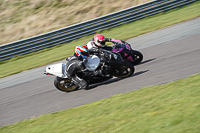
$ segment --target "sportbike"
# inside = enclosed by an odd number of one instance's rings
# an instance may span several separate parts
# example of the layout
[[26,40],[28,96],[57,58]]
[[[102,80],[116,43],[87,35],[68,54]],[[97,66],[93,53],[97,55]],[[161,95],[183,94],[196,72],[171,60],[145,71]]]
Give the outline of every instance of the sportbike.
[[114,45],[112,46],[105,46],[104,49],[115,52],[115,53],[119,53],[122,57],[124,61],[127,61],[134,65],[138,65],[143,59],[143,54],[140,52],[136,50],[133,50],[130,44],[125,41],[121,40],[117,40],[113,39],[111,40]]
[[[112,78],[113,76],[121,78],[129,77],[130,76],[134,73],[135,69],[133,65],[130,63],[126,61],[124,61],[119,53],[116,53],[111,51],[103,50],[104,51],[98,54],[100,55],[93,55],[89,56],[89,58],[83,60],[84,64],[85,64],[86,68],[80,72],[76,73],[78,77],[82,78],[87,81],[88,84],[90,85],[96,83],[102,82]],[[54,80],[54,85],[57,89],[61,91],[68,92],[73,91],[79,89],[79,86],[75,85],[71,79],[69,77],[68,79],[67,73],[65,67],[67,66],[63,63],[57,63],[59,64],[54,64],[46,67],[46,71],[44,71],[44,74],[48,75],[52,75],[56,76]],[[97,75],[89,76],[84,75],[84,71],[94,71],[98,69],[101,69],[102,73]]]

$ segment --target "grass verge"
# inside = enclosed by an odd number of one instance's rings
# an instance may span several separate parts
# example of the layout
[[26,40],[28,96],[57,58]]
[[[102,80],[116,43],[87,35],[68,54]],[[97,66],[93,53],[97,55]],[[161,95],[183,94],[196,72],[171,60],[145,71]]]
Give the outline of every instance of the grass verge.
[[187,78],[172,82],[166,84],[143,88],[139,90],[123,94],[117,94],[112,97],[77,107],[54,113],[50,114],[43,115],[37,118],[22,121],[17,123],[13,125],[8,125],[0,128],[0,132],[8,133],[13,133],[17,132],[24,133],[39,133],[62,132],[72,133],[76,132],[87,133],[101,133],[99,132],[108,133],[114,132],[139,133],[153,133],[157,132],[162,133],[170,133],[168,132],[179,133],[187,132],[194,133],[199,133],[200,129],[199,120],[200,122],[200,96],[200,75],[198,74]]
[[111,13],[131,7],[140,4],[147,2],[152,0],[125,0],[127,1],[121,0],[97,0],[99,1],[93,0],[0,0],[0,32],[0,45],[26,38],[36,35],[44,33],[64,27],[81,22],[85,21],[105,15]]
[[[97,32],[103,34],[107,37],[125,40],[139,35],[153,31],[159,29],[175,24],[191,19],[195,18],[200,16],[200,3],[198,0],[197,2],[182,8],[163,13],[150,17],[140,20],[111,29],[99,32]],[[86,36],[86,37],[76,40],[70,43],[57,46],[47,49],[38,52],[25,55],[18,57],[16,57],[6,61],[1,61],[0,70],[0,78],[4,77],[21,72],[26,70],[45,65],[49,63],[50,63],[61,60],[72,54],[76,45],[85,44],[94,36]]]

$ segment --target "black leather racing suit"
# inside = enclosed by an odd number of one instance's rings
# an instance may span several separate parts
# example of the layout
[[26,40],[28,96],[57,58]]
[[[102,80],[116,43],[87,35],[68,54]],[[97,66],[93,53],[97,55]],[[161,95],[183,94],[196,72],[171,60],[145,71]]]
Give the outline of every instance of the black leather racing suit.
[[[67,75],[74,83],[76,85],[80,87],[80,89],[87,89],[88,87],[88,83],[83,79],[77,76],[76,73],[81,72],[81,70],[85,69],[85,66],[83,62],[83,59],[79,57],[75,54],[74,53],[68,61],[66,65],[66,69]],[[97,70],[95,71],[85,71],[83,72],[85,76],[90,76],[97,75],[101,73],[101,71]]]
[[75,54],[74,53],[68,61],[66,65],[66,69],[67,75],[74,83],[75,84],[81,88],[81,89],[85,89],[87,86],[87,82],[83,79],[79,78],[76,74],[76,73],[82,71],[80,70],[84,69],[83,59],[79,57]]

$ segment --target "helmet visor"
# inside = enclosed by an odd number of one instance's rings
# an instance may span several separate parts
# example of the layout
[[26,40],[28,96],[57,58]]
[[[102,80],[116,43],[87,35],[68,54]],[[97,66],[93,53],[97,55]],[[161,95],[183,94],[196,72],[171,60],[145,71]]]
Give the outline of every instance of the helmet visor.
[[98,43],[102,44],[100,45],[105,45],[105,41],[103,40],[98,40]]
[[87,52],[82,52],[80,53],[84,56],[89,56],[89,53]]

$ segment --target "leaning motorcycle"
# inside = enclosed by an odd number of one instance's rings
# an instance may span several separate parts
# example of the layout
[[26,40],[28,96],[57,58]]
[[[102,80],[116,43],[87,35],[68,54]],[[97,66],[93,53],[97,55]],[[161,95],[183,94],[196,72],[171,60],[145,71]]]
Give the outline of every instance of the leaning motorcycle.
[[[98,55],[92,55],[88,57],[89,58],[83,60],[84,64],[85,64],[86,68],[80,72],[77,73],[77,76],[86,80],[89,85],[92,84],[102,82],[112,78],[113,76],[121,78],[123,78],[131,76],[133,74],[135,70],[134,66],[130,63],[126,61],[124,61],[119,53],[116,53],[109,51],[106,50]],[[61,63],[57,63],[59,64],[54,64],[46,67],[46,71],[44,71],[44,74],[48,75],[52,75],[56,76],[54,80],[54,85],[57,89],[61,91],[68,92],[73,91],[78,89],[79,87],[73,83],[73,82],[69,77],[68,79],[67,73],[65,68],[65,64]],[[88,76],[84,75],[84,71],[94,71],[98,69],[100,69],[102,70],[102,74],[95,75],[91,76]]]
[[111,46],[106,46],[104,49],[118,53],[120,53],[120,54],[124,60],[124,61],[128,61],[129,62],[133,65],[138,65],[143,59],[143,54],[140,52],[136,50],[133,50],[130,44],[125,41],[121,40],[117,40],[113,39],[110,41],[114,44],[111,48]]

